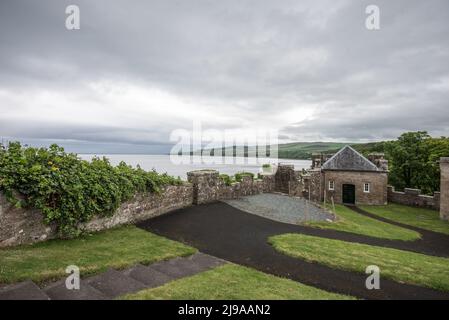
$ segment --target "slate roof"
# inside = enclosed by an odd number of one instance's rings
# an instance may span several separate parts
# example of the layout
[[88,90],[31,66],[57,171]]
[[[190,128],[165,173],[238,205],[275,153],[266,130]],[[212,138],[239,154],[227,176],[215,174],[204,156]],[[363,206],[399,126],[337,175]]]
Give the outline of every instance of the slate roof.
[[378,167],[358,152],[349,146],[345,146],[329,159],[322,165],[322,170],[331,170],[354,171],[364,171],[383,172]]

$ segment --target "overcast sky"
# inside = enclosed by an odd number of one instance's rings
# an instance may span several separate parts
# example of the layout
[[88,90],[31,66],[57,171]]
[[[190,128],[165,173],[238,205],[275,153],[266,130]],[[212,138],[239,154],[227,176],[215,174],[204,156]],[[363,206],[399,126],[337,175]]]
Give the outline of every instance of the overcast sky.
[[[121,151],[164,150],[172,130],[192,128],[192,119],[202,120],[203,127],[221,130],[263,127],[280,130],[281,141],[368,141],[394,138],[404,131],[425,130],[436,136],[449,134],[449,0],[361,1],[312,1],[178,0],[145,1],[127,0],[47,1],[0,0],[0,137],[37,142],[61,142],[78,147],[77,151]],[[69,31],[65,27],[65,7],[70,4],[78,5],[81,12],[81,29]],[[370,31],[365,28],[365,7],[374,3],[380,7],[380,30]]]

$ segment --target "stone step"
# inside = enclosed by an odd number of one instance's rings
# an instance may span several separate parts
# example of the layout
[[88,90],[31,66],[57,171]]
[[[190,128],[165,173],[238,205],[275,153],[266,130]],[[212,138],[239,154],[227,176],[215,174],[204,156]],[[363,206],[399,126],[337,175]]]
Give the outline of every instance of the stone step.
[[200,266],[205,270],[217,267],[226,263],[227,262],[223,260],[210,255],[199,252],[187,258],[188,259],[190,259]]
[[148,267],[138,264],[136,265],[121,272],[124,273],[123,274],[132,278],[144,284],[149,288],[152,288],[160,286],[172,280],[173,278],[164,273]]
[[139,291],[146,288],[145,284],[134,279],[118,271],[111,269],[99,275],[85,279],[88,284],[96,289],[109,298],[114,298],[125,294]]
[[80,280],[80,289],[76,290],[71,290],[67,289],[65,284],[65,280],[62,280],[49,285],[43,289],[46,294],[53,300],[104,300],[109,298],[104,294],[90,285],[84,280]]
[[5,286],[0,289],[0,300],[50,300],[49,296],[32,281],[28,279],[28,281],[21,282],[16,284]]
[[0,287],[0,300],[100,300],[114,298],[129,293],[137,292],[146,288],[152,288],[160,286],[172,280],[193,275],[199,273],[226,263],[225,261],[203,253],[197,253],[191,256],[183,258],[178,257],[170,260],[154,263],[149,266],[145,266],[138,264],[128,269],[121,271],[110,269],[103,273],[80,281],[80,290],[70,290],[65,287],[65,279],[51,284],[41,290],[33,281],[26,281],[11,285]]
[[205,255],[201,253],[196,254],[186,258],[175,258],[167,261],[163,261],[155,263],[150,265],[149,268],[156,270],[165,274],[169,276],[174,279],[178,279],[184,277],[190,276],[203,271],[207,270],[220,264],[219,259],[214,260],[215,258]]
[[192,261],[187,260],[182,258],[177,258],[167,261],[163,261],[152,264],[148,267],[165,274],[174,280],[184,277],[190,276],[201,271],[197,264]]

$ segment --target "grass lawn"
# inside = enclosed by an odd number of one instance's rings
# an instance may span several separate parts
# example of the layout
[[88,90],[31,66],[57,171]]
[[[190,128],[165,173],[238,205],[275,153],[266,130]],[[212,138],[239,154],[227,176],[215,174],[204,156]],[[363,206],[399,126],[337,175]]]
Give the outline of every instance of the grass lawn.
[[195,249],[174,241],[158,236],[132,226],[126,226],[70,240],[53,240],[32,245],[21,246],[5,249],[0,249],[0,283],[10,283],[28,279],[40,282],[56,279],[66,276],[65,268],[70,265],[75,265],[80,268],[81,276],[101,272],[109,268],[122,268],[139,262],[145,264],[178,256],[184,256],[196,253]]
[[335,205],[336,213],[338,218],[336,222],[331,223],[327,222],[310,222],[306,225],[326,229],[331,229],[364,235],[373,237],[397,240],[411,241],[421,238],[420,233],[386,223],[364,216],[342,205]]
[[186,299],[191,300],[204,299],[208,300],[229,299],[233,300],[278,299],[310,299],[319,300],[330,299],[334,300],[339,299],[352,299],[351,297],[343,295],[331,293],[290,280],[263,273],[243,266],[232,264],[228,264],[203,272],[193,276],[173,281],[168,283],[163,286],[151,289],[147,289],[133,294],[126,295],[121,299],[140,300],[165,299],[178,300]]
[[286,234],[272,237],[268,240],[278,251],[291,256],[303,259],[310,262],[315,262],[329,266],[333,268],[364,273],[367,266],[372,265],[377,265],[380,269],[381,273],[381,277],[388,278],[400,282],[418,285],[444,291],[449,291],[449,259],[431,256],[389,248],[385,248],[322,238],[297,234]]
[[361,206],[361,208],[369,212],[382,217],[405,224],[428,230],[443,233],[449,235],[449,222],[440,219],[438,211],[428,209],[412,207],[398,204],[389,204],[385,206]]

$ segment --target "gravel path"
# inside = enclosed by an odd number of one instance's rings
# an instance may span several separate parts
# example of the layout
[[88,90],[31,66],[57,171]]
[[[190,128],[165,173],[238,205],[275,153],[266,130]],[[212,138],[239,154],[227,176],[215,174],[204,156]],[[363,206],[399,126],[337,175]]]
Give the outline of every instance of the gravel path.
[[260,195],[248,196],[240,199],[223,201],[226,203],[240,210],[277,221],[293,224],[299,224],[306,221],[319,221],[334,220],[334,215],[331,213],[326,211],[312,203],[303,199],[277,194],[258,194]]

